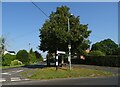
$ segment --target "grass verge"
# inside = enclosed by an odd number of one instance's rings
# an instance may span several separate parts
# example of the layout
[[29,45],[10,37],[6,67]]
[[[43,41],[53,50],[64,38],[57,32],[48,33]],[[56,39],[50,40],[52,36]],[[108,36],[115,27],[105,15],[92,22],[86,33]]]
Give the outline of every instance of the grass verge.
[[113,76],[116,74],[112,74],[114,73],[98,70],[89,69],[81,68],[72,68],[71,72],[68,68],[64,68],[58,69],[58,71],[56,71],[56,70],[53,66],[52,68],[48,68],[38,69],[30,70],[23,72],[22,71],[22,76],[30,79],[48,79],[63,78],[67,78],[82,77],[94,77],[109,76]]

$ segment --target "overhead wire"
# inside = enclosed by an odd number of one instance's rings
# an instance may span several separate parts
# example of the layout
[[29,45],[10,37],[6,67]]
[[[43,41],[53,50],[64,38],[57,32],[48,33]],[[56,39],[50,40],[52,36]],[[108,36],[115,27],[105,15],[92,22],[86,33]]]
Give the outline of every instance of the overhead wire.
[[[38,7],[38,10],[42,12],[48,19],[50,17],[38,6],[33,2],[32,1],[32,0],[31,1],[31,2],[37,9]],[[27,34],[23,35],[21,35],[20,37],[21,39],[21,36],[24,37],[22,36],[27,36]],[[33,33],[33,31],[29,32],[32,33]]]
[[36,7],[48,18],[50,17],[39,7],[33,2],[31,3]]

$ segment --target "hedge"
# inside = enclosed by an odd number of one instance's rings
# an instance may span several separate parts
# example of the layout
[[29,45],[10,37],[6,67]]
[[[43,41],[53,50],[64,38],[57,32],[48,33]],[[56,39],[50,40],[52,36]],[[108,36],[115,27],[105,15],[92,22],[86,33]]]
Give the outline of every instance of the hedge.
[[[71,61],[72,64],[81,64],[92,65],[105,66],[116,67],[120,67],[120,54],[119,56],[115,55],[110,55],[112,56],[87,56],[86,55],[85,60],[83,60],[79,58],[72,58]],[[64,59],[64,62],[67,63],[68,63],[68,59]],[[54,62],[53,59],[50,59],[50,62]],[[60,61],[59,60],[59,62],[60,62]]]
[[96,65],[103,66],[108,66],[115,67],[119,67],[120,66],[119,62],[120,64],[120,56],[114,55],[110,55],[112,56],[86,56],[84,64]]

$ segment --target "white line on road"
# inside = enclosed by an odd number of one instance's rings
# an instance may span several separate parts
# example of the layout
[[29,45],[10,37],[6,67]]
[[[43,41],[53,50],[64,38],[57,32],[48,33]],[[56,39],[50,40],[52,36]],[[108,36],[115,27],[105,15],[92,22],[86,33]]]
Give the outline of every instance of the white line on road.
[[7,80],[4,78],[0,78],[0,82],[3,82]]
[[1,73],[4,75],[9,75],[18,73],[24,71],[22,70],[19,70],[15,71],[7,72]]
[[20,79],[23,80],[30,80],[28,79]]
[[19,72],[22,72],[24,70],[18,70],[16,71],[11,71],[17,73]]
[[20,81],[22,80],[18,77],[13,77],[12,76],[11,81]]
[[[20,79],[20,77],[14,77],[10,78],[10,81],[25,81],[30,79]],[[6,78],[0,78],[0,83],[3,82],[7,81]]]
[[12,75],[8,72],[4,73],[1,74],[5,75]]

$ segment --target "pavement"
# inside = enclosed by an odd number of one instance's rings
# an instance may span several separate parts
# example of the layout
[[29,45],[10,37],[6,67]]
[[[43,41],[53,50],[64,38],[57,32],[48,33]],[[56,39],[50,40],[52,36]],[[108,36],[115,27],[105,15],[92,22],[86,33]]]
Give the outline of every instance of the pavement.
[[[45,64],[44,62],[39,64],[33,65],[32,65],[25,67],[13,68],[7,69],[3,69],[1,75],[2,73],[2,78],[0,78],[0,83],[2,83],[2,85],[118,85],[119,83],[118,76],[110,77],[96,77],[88,78],[90,77],[86,78],[88,77],[74,78],[60,79],[44,80],[31,80],[24,77],[22,77],[21,73],[24,71],[32,69],[33,71],[36,68],[44,68],[46,66],[46,62]],[[115,74],[118,74],[118,72],[120,69],[113,67],[104,67],[100,66],[86,65],[79,65],[73,64],[72,67],[87,68],[91,69],[102,70],[112,72]]]

